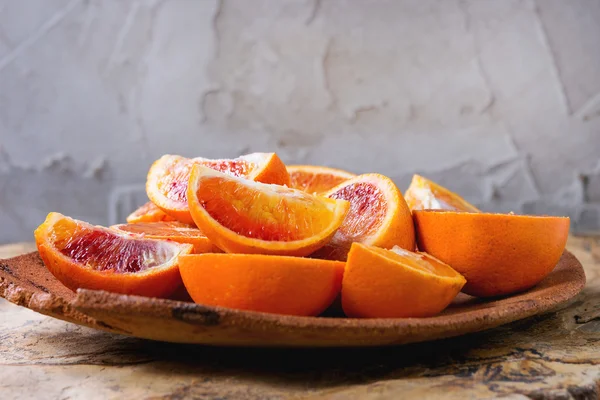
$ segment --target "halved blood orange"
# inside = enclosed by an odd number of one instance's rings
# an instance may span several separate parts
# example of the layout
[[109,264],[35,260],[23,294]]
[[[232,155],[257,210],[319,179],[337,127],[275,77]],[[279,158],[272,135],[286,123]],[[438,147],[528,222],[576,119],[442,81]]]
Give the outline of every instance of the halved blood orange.
[[190,159],[175,155],[165,155],[156,161],[151,167],[147,176],[146,189],[149,199],[167,214],[179,221],[190,224],[194,223],[189,211],[186,194],[191,169],[193,165],[198,164],[234,176],[242,177],[259,182],[283,185],[289,185],[290,179],[286,167],[275,153],[253,153],[233,159],[214,159],[196,158]]
[[137,209],[129,215],[126,219],[128,223],[132,224],[137,223],[152,222],[171,221],[175,221],[175,219],[165,213],[153,203],[149,201]]
[[338,169],[323,166],[301,165],[294,165],[292,166],[287,166],[291,182],[290,187],[310,193],[321,194],[327,191],[341,183],[357,176],[349,172]]
[[475,296],[486,297],[505,295],[529,289],[537,284],[551,272],[557,264],[565,248],[571,223],[568,217],[532,216],[509,214],[475,213],[435,210],[415,210],[413,213],[419,248],[440,259],[465,276],[467,283],[463,289],[465,293]]
[[363,174],[340,184],[324,194],[328,198],[347,200],[351,205],[350,210],[344,221],[330,242],[312,257],[331,259],[345,260],[351,245],[355,242],[386,248],[390,248],[396,245],[409,250],[415,250],[415,239],[413,222],[410,210],[400,192],[391,179],[379,174]]
[[348,317],[383,318],[425,317],[436,315],[447,307],[460,291],[466,281],[464,277],[447,265],[425,253],[414,253],[395,246],[391,251],[354,242],[349,253],[342,285],[342,308]]
[[340,262],[294,257],[247,254],[201,254],[180,257],[180,270],[184,284],[193,300],[201,304],[272,313],[301,316],[315,316],[320,314],[333,302],[340,290],[345,263]]
[[349,209],[349,202],[325,198],[282,186],[265,184],[227,175],[200,165],[194,165],[192,169],[187,196],[192,217],[196,224],[213,243],[223,250],[230,253],[256,253],[304,256],[321,247],[332,237],[344,219]]
[[151,240],[129,234],[123,234],[110,229],[91,225],[81,221],[75,220],[58,213],[50,213],[44,222],[35,231],[34,235],[40,256],[48,269],[60,282],[73,291],[82,288],[153,297],[167,297],[182,284],[178,266],[178,255],[191,253],[193,246],[169,241]]
[[468,202],[459,195],[440,185],[424,177],[415,174],[407,191],[405,192],[404,197],[408,205],[411,210],[434,209],[452,210],[456,211],[475,212],[480,212],[480,210]]
[[194,226],[189,225],[174,221],[169,222],[155,222],[128,224],[120,224],[109,227],[124,233],[131,233],[139,235],[149,239],[170,240],[180,243],[192,244],[194,247],[193,253],[221,252],[199,229]]

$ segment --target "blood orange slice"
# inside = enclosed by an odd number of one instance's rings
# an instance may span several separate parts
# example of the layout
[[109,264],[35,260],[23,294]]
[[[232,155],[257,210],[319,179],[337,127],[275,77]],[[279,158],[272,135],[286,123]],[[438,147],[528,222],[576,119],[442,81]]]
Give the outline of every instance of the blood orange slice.
[[311,259],[299,257],[273,256],[253,254],[200,254],[180,257],[182,280],[194,301],[201,304],[272,313],[303,316],[315,316],[321,314],[333,301],[340,291],[344,267],[343,262]]
[[354,243],[349,254],[342,285],[342,303],[344,311],[348,317],[387,318],[418,317],[433,316],[447,307],[459,292],[466,282],[465,278],[449,266],[425,253],[415,253],[396,247],[390,250]]
[[362,174],[337,186],[323,195],[330,198],[350,201],[351,207],[346,218],[329,244],[317,253],[313,257],[332,259],[345,260],[350,247],[354,242],[386,248],[397,246],[411,251],[415,249],[415,238],[413,222],[410,210],[400,192],[391,179],[379,174]]
[[143,205],[130,214],[127,218],[127,222],[131,224],[138,223],[151,222],[170,221],[174,221],[176,220],[165,213],[152,202],[148,202]]
[[191,214],[196,224],[214,244],[226,252],[235,253],[256,253],[304,256],[321,247],[331,238],[341,224],[348,211],[349,202],[325,198],[282,186],[265,184],[227,175],[200,165],[193,165],[187,196],[189,202]]
[[429,209],[435,209],[459,211],[472,212],[480,212],[480,210],[468,202],[459,195],[440,185],[424,177],[415,174],[409,187],[405,193],[404,197],[411,211]]
[[511,294],[529,289],[540,282],[554,269],[562,255],[568,239],[570,221],[569,217],[531,216],[508,214],[473,213],[439,210],[415,210],[413,213],[419,248],[440,259],[465,276],[467,283],[463,289],[466,294],[481,297],[491,297]]
[[58,213],[50,213],[44,222],[36,229],[34,234],[40,256],[48,269],[58,280],[73,291],[79,288],[102,290],[126,294],[133,294],[151,297],[166,297],[176,290],[182,283],[178,267],[178,255],[192,253],[192,245],[166,241],[147,239],[129,234],[124,234],[105,228],[91,225],[81,221],[75,220]]
[[357,175],[338,169],[321,166],[301,165],[286,166],[290,175],[291,187],[297,189],[310,193],[321,194],[327,191],[341,183],[355,177]]
[[220,252],[204,234],[197,227],[173,221],[171,222],[153,222],[129,224],[120,224],[111,226],[111,228],[124,233],[131,233],[143,236],[148,239],[171,240],[180,243],[192,244],[195,247],[193,253],[197,254],[217,251]]
[[186,193],[191,169],[193,165],[198,164],[234,176],[242,177],[259,182],[283,185],[289,185],[290,179],[286,167],[275,153],[253,153],[234,159],[218,159],[214,160],[202,158],[189,159],[184,157],[173,155],[164,155],[151,166],[147,178],[146,189],[149,199],[167,214],[179,221],[190,224],[194,223],[188,207]]

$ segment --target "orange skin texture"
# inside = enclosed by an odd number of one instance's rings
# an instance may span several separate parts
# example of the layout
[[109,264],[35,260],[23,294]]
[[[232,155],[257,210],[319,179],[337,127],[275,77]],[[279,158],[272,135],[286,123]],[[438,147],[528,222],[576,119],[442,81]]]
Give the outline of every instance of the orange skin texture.
[[438,314],[448,306],[460,291],[466,280],[450,267],[421,253],[412,253],[422,257],[443,272],[438,275],[418,268],[410,267],[411,263],[389,250],[354,243],[349,253],[342,285],[342,307],[347,317],[366,318],[393,318],[426,317]]
[[418,240],[419,249],[427,252],[445,262],[466,277],[467,283],[462,291],[473,296],[486,297],[506,295],[526,290],[536,285],[552,271],[558,262],[565,248],[569,231],[570,220],[566,217],[525,216],[508,214],[466,213],[458,212],[417,210],[413,212]]
[[[324,246],[333,236],[348,212],[349,204],[344,201],[334,201],[287,188],[280,189],[288,194],[275,195],[277,206],[283,203],[285,198],[290,206],[288,212],[293,214],[293,220],[305,220],[307,212],[321,212],[329,225],[310,236],[295,240],[266,240],[245,236],[220,223],[201,205],[224,194],[228,200],[220,197],[220,213],[227,216],[230,221],[243,221],[257,230],[267,228],[283,233],[294,228],[294,224],[290,222],[292,215],[281,216],[274,224],[270,220],[277,211],[257,200],[255,194],[269,186],[222,174],[215,175],[207,168],[197,165],[192,168],[187,195],[191,213],[195,223],[216,246],[228,253],[264,254],[298,256],[305,256]],[[318,203],[336,204],[333,211],[324,212],[325,206],[318,210],[307,209],[305,205],[299,204],[295,207],[290,192],[314,199]],[[248,215],[247,204],[241,208],[233,203],[246,201],[254,198],[253,205],[264,205],[261,212],[265,214],[264,220],[252,220]],[[198,188],[202,187],[203,197],[199,198]],[[206,189],[214,185],[213,191]]]
[[[145,238],[161,240],[171,240],[180,243],[193,245],[193,253],[198,254],[210,252],[221,252],[201,231],[194,226],[187,225],[179,222],[170,221],[168,222],[154,222],[130,224],[120,224],[111,226],[110,228],[124,233],[143,234]],[[183,230],[185,234],[178,233],[178,229]]]
[[465,200],[459,195],[426,178],[415,174],[409,187],[404,195],[407,204],[412,211],[426,209],[440,209],[470,212],[480,212],[480,210]]
[[300,165],[286,166],[290,176],[290,187],[310,193],[321,194],[326,192],[341,183],[355,177],[356,175],[343,170],[322,166]]
[[[329,243],[310,257],[345,261],[353,242],[385,248],[390,248],[398,246],[411,251],[415,249],[415,238],[414,227],[411,212],[398,188],[391,179],[379,174],[364,174],[344,182],[325,193],[324,196],[332,198],[339,192],[346,190],[349,195],[342,198],[353,204],[347,217],[337,233]],[[385,209],[383,219],[376,215],[369,215],[356,208],[354,196],[360,199],[353,188],[364,183],[374,185],[384,196]],[[351,226],[364,230],[364,226],[369,224],[378,219],[382,220],[381,225],[362,234],[357,234],[351,231],[344,233]]]
[[169,179],[174,170],[179,170],[177,179],[181,185],[187,185],[192,165],[198,164],[208,166],[214,162],[219,162],[225,165],[235,163],[249,165],[253,163],[254,167],[243,177],[258,182],[290,186],[290,178],[285,165],[275,153],[254,153],[234,159],[213,160],[201,158],[189,159],[181,156],[165,155],[154,162],[150,168],[147,176],[146,187],[147,194],[151,201],[164,212],[176,220],[193,226],[194,221],[191,215],[187,201],[180,202],[169,199],[161,190],[162,181],[169,183]]
[[180,269],[184,284],[193,300],[200,304],[279,314],[301,316],[316,316],[322,313],[334,300],[340,291],[344,269],[344,263],[340,262],[294,257],[240,254],[202,254],[180,256]]
[[[73,292],[80,288],[96,290],[102,290],[117,293],[150,297],[167,298],[182,285],[182,282],[176,258],[171,264],[153,268],[137,273],[118,273],[110,271],[98,271],[86,268],[61,253],[53,246],[48,237],[49,226],[44,223],[37,228],[34,233],[37,246],[41,259],[50,272],[62,283]],[[189,254],[192,250],[192,245],[178,245],[180,249],[180,254]],[[47,221],[51,218],[49,214]]]
[[148,202],[141,206],[129,215],[126,219],[128,223],[132,224],[137,223],[158,222],[162,222],[175,221],[175,219],[165,213],[159,208],[151,202]]

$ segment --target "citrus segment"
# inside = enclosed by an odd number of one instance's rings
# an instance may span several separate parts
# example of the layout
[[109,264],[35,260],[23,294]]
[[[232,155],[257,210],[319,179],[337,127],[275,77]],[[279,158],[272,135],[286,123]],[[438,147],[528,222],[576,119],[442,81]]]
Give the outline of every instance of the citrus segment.
[[57,213],[50,213],[44,222],[36,229],[34,234],[40,256],[48,269],[59,281],[72,290],[83,288],[154,297],[167,297],[182,284],[178,269],[177,256],[192,252],[192,245],[158,240],[144,239],[140,236],[121,234],[112,230],[69,218]]
[[341,183],[356,176],[356,175],[342,170],[320,166],[298,165],[286,166],[290,176],[290,186],[295,189],[302,190],[309,193],[321,194],[327,191]]
[[456,211],[475,212],[480,212],[480,210],[465,200],[459,195],[426,178],[415,174],[409,187],[404,196],[410,210],[435,209],[452,210]]
[[330,198],[350,201],[350,210],[347,216],[329,244],[314,256],[323,258],[344,260],[350,248],[351,244],[355,242],[387,248],[397,245],[405,249],[414,250],[415,246],[414,228],[411,214],[402,195],[394,183],[388,178],[379,174],[363,174],[340,184],[323,195]]
[[410,252],[399,247],[390,250],[354,243],[349,253],[342,285],[342,308],[348,317],[380,318],[427,317],[437,314],[447,307],[465,284],[465,278],[442,262],[426,254]]
[[297,190],[281,186],[265,184],[227,175],[200,165],[193,165],[187,196],[189,201],[191,214],[195,223],[213,243],[226,252],[235,253],[258,253],[303,256],[308,254],[324,245],[333,235],[342,222],[350,207],[347,202],[316,196]]
[[219,251],[201,231],[197,227],[177,222],[154,222],[130,224],[120,224],[111,226],[111,228],[124,233],[131,233],[141,235],[148,239],[171,240],[180,243],[186,243],[191,244],[195,247],[193,253],[204,253],[208,252]]
[[141,206],[133,212],[127,217],[126,221],[131,224],[138,223],[151,222],[172,221],[176,220],[165,213],[152,202],[148,202]]
[[180,257],[180,268],[183,281],[191,297],[196,303],[262,312],[301,316],[316,316],[323,312],[333,301],[340,290],[345,263],[296,257],[240,254],[200,254]]
[[505,295],[525,290],[534,286],[550,273],[558,262],[564,250],[568,236],[570,221],[567,217],[527,216],[508,214],[470,213],[447,211],[415,210],[414,217],[419,249],[427,252],[450,265],[468,280],[462,291],[471,295],[483,297]]
[[283,185],[289,185],[289,175],[284,164],[275,153],[253,153],[234,159],[224,159],[214,160],[202,158],[190,159],[175,155],[165,155],[156,161],[151,167],[148,174],[146,185],[146,189],[149,199],[167,214],[184,223],[193,224],[193,220],[190,214],[187,202],[187,187],[192,166],[198,164],[208,167],[233,176],[238,176],[261,182]]

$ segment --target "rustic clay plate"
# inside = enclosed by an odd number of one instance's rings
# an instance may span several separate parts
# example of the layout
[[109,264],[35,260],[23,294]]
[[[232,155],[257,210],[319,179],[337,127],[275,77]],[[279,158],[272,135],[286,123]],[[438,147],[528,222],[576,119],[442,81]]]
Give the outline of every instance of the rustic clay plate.
[[5,260],[0,260],[0,295],[14,303],[56,318],[106,331],[161,341],[219,345],[275,346],[366,346],[402,344],[450,337],[483,330],[548,311],[572,299],[585,286],[585,276],[581,263],[566,250],[553,272],[536,287],[524,293],[505,298],[482,300],[460,294],[450,307],[438,316],[429,318],[383,319],[364,319],[296,317],[241,311],[217,307],[210,307],[185,302],[121,295],[101,291],[79,290],[76,295],[58,282],[45,268],[36,252]]

